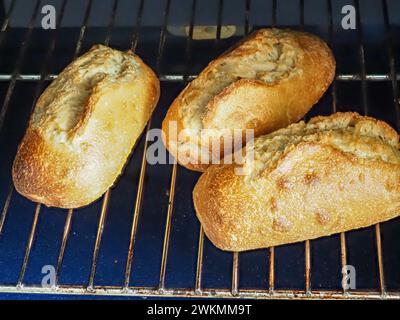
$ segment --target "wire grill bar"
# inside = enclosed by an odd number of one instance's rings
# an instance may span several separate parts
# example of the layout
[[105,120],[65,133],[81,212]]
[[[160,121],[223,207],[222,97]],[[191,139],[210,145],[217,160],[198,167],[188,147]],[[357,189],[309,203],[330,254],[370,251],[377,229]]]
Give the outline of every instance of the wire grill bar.
[[2,26],[1,24],[0,35],[0,46],[2,45],[3,39],[4,41],[5,32],[7,29],[9,24],[9,20],[14,8],[16,0],[12,0],[12,1],[9,8],[7,12],[4,20]]
[[[232,285],[231,289],[232,295],[237,295],[239,291],[239,269],[240,253],[238,252],[234,252],[233,254],[232,271]],[[245,4],[245,8],[244,25],[245,27],[244,32],[246,36],[249,32],[249,14],[251,5],[251,1],[247,0]]]
[[215,42],[217,46],[219,44],[221,37],[222,18],[223,9],[224,1],[225,0],[219,0],[218,7],[217,23],[216,36]]
[[[344,268],[347,264],[346,238],[345,232],[340,232],[340,258],[342,277],[342,284],[343,294],[347,296],[347,287],[343,285],[345,275],[343,272]],[[329,22],[328,31],[329,42],[331,47],[333,48],[333,17],[332,4],[332,0],[327,0],[328,18]],[[332,113],[335,113],[337,110],[337,100],[336,83],[337,79],[334,79],[331,86],[332,90]]]
[[159,289],[164,291],[165,287],[165,283],[166,267],[167,262],[169,245],[171,226],[171,222],[173,210],[175,190],[175,188],[177,167],[174,163],[172,172],[170,189],[169,194],[169,202],[166,220],[164,237],[163,246],[162,257],[160,269]]
[[156,63],[156,67],[158,71],[160,71],[161,61],[162,58],[164,54],[165,42],[166,42],[167,30],[168,20],[170,9],[171,0],[167,0],[166,5],[164,12],[163,26],[161,30],[159,44],[158,49],[158,53]]
[[108,28],[107,29],[107,33],[105,41],[104,40],[104,45],[108,46],[111,38],[111,33],[114,25],[115,17],[118,6],[118,0],[114,0],[113,4],[112,13],[111,11],[111,16]]
[[383,262],[382,249],[381,236],[380,225],[379,223],[375,225],[376,244],[377,248],[377,249],[378,269],[379,267],[379,279],[380,287],[382,295],[385,295],[385,290],[386,292],[385,286],[384,267]]
[[[161,264],[160,269],[159,286],[159,290],[161,291],[165,290],[165,278],[168,255],[169,244],[171,228],[171,224],[173,209],[175,192],[175,188],[177,169],[177,165],[178,164],[174,163],[172,168],[171,181],[169,192],[169,199],[165,227],[163,245]],[[170,9],[170,1],[168,0],[164,14],[164,25],[160,35],[159,54],[157,60],[157,66],[160,70],[162,55],[163,55],[166,39],[166,30],[168,22],[168,18]],[[192,16],[192,21],[190,29],[190,34],[192,37],[193,31],[193,22],[194,16]]]
[[[382,5],[384,22],[387,36],[387,42],[389,58],[389,62],[392,88],[394,109],[395,114],[396,118],[397,129],[400,129],[400,102],[398,96],[398,86],[396,74],[396,62],[393,50],[393,44],[392,33],[389,21],[388,13],[387,0],[383,0]],[[382,247],[381,233],[380,228],[380,223],[376,227],[376,236],[377,250],[379,271],[381,292],[382,296],[386,296],[387,294],[384,273]]]
[[[174,205],[176,178],[176,173],[178,169],[176,162],[172,165],[171,184],[169,190],[169,196],[167,216],[165,224],[164,238],[162,255],[161,260],[159,290],[165,290],[165,275],[167,264],[169,244],[170,235],[171,231],[171,224],[172,216]],[[187,39],[186,47],[187,67],[188,69],[190,58],[190,43],[193,37],[193,32],[195,15],[196,7],[196,0],[193,0],[192,5],[192,9],[190,18],[189,35]],[[164,48],[165,39],[164,38],[163,47]],[[165,37],[165,29],[163,35]],[[157,61],[161,62],[161,59]]]
[[202,226],[200,226],[199,239],[198,244],[197,265],[196,270],[195,291],[196,292],[200,294],[201,294],[202,288],[202,277],[203,259],[204,239],[204,232]]
[[135,52],[139,39],[141,25],[143,12],[144,6],[144,0],[141,0],[139,6],[138,13],[136,19],[136,25],[134,33],[132,38],[131,47],[132,52]]
[[[107,190],[104,196],[101,210],[95,245],[93,252],[91,271],[89,279],[88,288],[89,290],[93,290],[97,264],[99,250],[100,248],[103,232],[107,214],[108,212],[108,205],[110,197],[111,190]],[[118,5],[118,0],[114,0],[111,14],[110,19],[105,38],[104,45],[109,45],[111,37],[111,32],[114,25],[115,18],[116,12]]]
[[[344,299],[350,297],[356,299],[374,299],[379,298],[400,299],[400,291],[387,291],[385,283],[380,225],[375,226],[376,245],[379,274],[380,291],[328,291],[311,289],[311,243],[308,239],[304,244],[305,264],[305,290],[275,290],[275,247],[269,248],[269,265],[268,288],[261,290],[240,289],[239,273],[240,253],[233,253],[231,288],[207,289],[202,287],[202,279],[204,248],[204,232],[201,226],[199,232],[195,285],[193,289],[181,288],[169,289],[165,287],[166,270],[175,194],[178,167],[176,163],[173,164],[169,192],[169,200],[166,218],[158,288],[129,286],[136,236],[146,173],[146,152],[148,145],[146,138],[142,159],[135,205],[132,217],[132,225],[123,286],[95,286],[96,267],[107,215],[108,204],[111,196],[109,191],[104,195],[93,253],[88,286],[71,286],[59,285],[59,278],[74,213],[73,209],[66,211],[66,217],[56,269],[56,286],[52,288],[25,286],[23,282],[36,232],[37,225],[40,217],[41,205],[37,203],[23,261],[16,286],[4,286],[0,284],[0,291],[13,292],[59,293],[68,294],[97,294],[124,295],[222,297],[230,298],[239,297],[286,299]],[[362,97],[364,113],[368,114],[369,109],[368,96],[368,81],[390,81],[393,93],[393,100],[398,124],[400,128],[400,103],[398,99],[398,81],[400,77],[396,72],[396,67],[391,30],[388,14],[387,1],[383,0],[383,13],[387,35],[390,70],[389,74],[367,74],[360,14],[359,0],[354,0],[357,14],[357,26],[360,73],[350,74],[338,74],[332,85],[332,111],[336,113],[337,107],[336,81],[361,81]],[[33,107],[41,91],[45,81],[55,79],[58,75],[46,73],[47,65],[54,51],[57,38],[54,30],[40,74],[21,74],[20,69],[31,40],[31,35],[41,2],[37,1],[18,55],[16,64],[11,74],[0,74],[0,81],[10,81],[0,114],[0,131],[17,81],[38,81],[33,101]],[[156,64],[156,68],[159,73],[167,39],[167,29],[171,0],[167,0],[164,12],[164,20],[160,35]],[[193,0],[192,4],[189,31],[186,46],[186,65],[188,71],[191,60],[193,33],[197,1]],[[130,47],[135,52],[139,40],[144,8],[144,0],[140,0]],[[90,15],[93,0],[88,0],[84,18],[76,44],[74,59],[79,55]],[[186,72],[182,74],[160,74],[160,81],[181,82],[185,83],[197,77]],[[104,43],[109,45],[118,7],[119,0],[114,0]],[[0,219],[0,237],[14,191],[12,184],[9,189]],[[2,44],[16,0],[12,0],[0,30],[0,47]],[[215,43],[218,45],[220,41],[224,0],[219,0]],[[346,233],[340,233],[341,259],[342,268],[347,264]],[[244,17],[244,28],[247,35],[250,27],[251,0],[245,0]],[[333,44],[333,25],[332,0],[328,0],[329,44]],[[299,0],[299,27],[304,30],[304,0]],[[277,0],[272,0],[272,26],[277,25]],[[61,23],[67,1],[64,0],[57,21]],[[146,135],[151,126],[151,119],[146,128]]]
[[[361,68],[361,73],[362,77],[361,81],[362,93],[363,111],[365,115],[369,115],[369,105],[367,88],[366,73],[365,56],[363,42],[363,34],[361,21],[359,4],[359,0],[354,0],[356,11],[357,28],[359,47],[359,56]],[[379,223],[375,225],[376,242],[377,250],[377,254],[379,273],[380,284],[381,294],[384,295],[385,293],[384,275],[383,262],[381,240],[380,229],[380,225]]]
[[98,255],[101,243],[103,231],[104,229],[105,221],[107,214],[108,205],[110,197],[111,192],[110,190],[105,193],[103,200],[100,216],[99,224],[96,237],[95,246],[93,252],[91,271],[89,279],[88,289],[93,291],[94,285],[94,279],[96,271]]
[[[136,236],[138,222],[139,216],[142,200],[142,196],[144,185],[144,179],[146,171],[147,162],[146,161],[146,156],[148,145],[148,141],[146,138],[144,147],[138,186],[137,194],[136,198],[131,231],[130,240],[127,259],[125,271],[125,275],[124,286],[126,290],[128,290],[132,266],[133,255]],[[159,69],[160,63],[163,52],[163,48],[165,44],[165,31],[167,27],[170,4],[170,1],[168,1],[165,9],[164,16],[164,20],[163,27],[160,33],[159,50],[158,48],[159,55],[157,59],[157,65]],[[131,50],[135,51],[138,41],[139,29],[141,25],[141,21],[143,12],[144,3],[145,2],[141,1],[138,12],[137,21],[133,43]],[[146,137],[151,127],[151,117],[146,127]]]
[[310,240],[306,240],[305,243],[305,290],[308,295],[311,293],[311,253]]
[[[344,232],[340,232],[340,258],[342,277],[342,284],[343,294],[347,296],[347,287],[343,285],[344,277],[347,275],[344,273],[344,269],[347,264],[347,257],[346,240],[346,236]],[[328,8],[329,30],[329,42],[333,48],[333,21],[332,4],[332,0],[328,0]],[[332,85],[332,111],[334,114],[337,110],[337,102],[336,83],[337,79],[334,79]]]
[[[202,225],[200,225],[198,246],[197,259],[196,275],[195,284],[195,291],[200,295],[202,291],[202,278],[203,262],[204,240],[204,231]],[[222,16],[223,10],[224,0],[219,0],[218,6],[217,23],[215,46],[216,48],[220,44],[221,36]],[[251,4],[246,4],[249,5]]]
[[67,0],[63,0],[60,10],[59,15],[57,19],[58,25],[55,30],[52,30],[52,35],[51,39],[50,44],[47,50],[42,68],[38,85],[37,84],[36,88],[31,109],[32,112],[34,110],[33,109],[39,96],[41,91],[42,91],[44,82],[46,77],[46,74],[48,63],[51,58],[54,51],[57,38],[57,31],[61,28],[59,28],[62,22],[62,20],[64,16],[65,7],[67,2]]
[[185,53],[186,61],[186,71],[184,75],[182,81],[186,82],[192,79],[189,78],[189,71],[188,73],[190,63],[191,61],[191,57],[192,51],[191,53],[192,46],[191,48],[193,37],[194,28],[195,14],[196,10],[197,0],[192,0],[191,14],[190,18],[189,33],[187,37]]
[[[144,185],[144,179],[146,171],[146,152],[148,144],[148,140],[146,139],[142,158],[140,175],[139,177],[139,181],[134,211],[133,216],[128,253],[125,270],[125,277],[124,284],[125,288],[128,288],[130,279],[132,265],[133,255],[139,216],[142,200],[143,189]],[[151,125],[151,118],[146,127],[146,136]]]
[[[346,240],[346,236],[344,232],[343,232],[341,233],[340,234],[340,244],[341,252],[340,256],[341,260],[342,274],[343,274],[342,283],[343,283],[345,275],[347,275],[344,273],[344,269],[347,264],[347,257]],[[344,295],[345,294],[347,293],[347,287],[342,285]]]
[[[327,12],[329,24],[328,27],[328,41],[332,49],[333,49],[333,19],[332,4],[332,0],[327,0]],[[337,110],[337,103],[336,84],[337,78],[334,78],[332,84],[331,83],[332,92],[332,113],[335,113]]]
[[[179,82],[190,81],[196,78],[197,75],[171,74],[159,74],[159,80],[163,82]],[[394,75],[388,74],[365,74],[365,80],[374,82],[389,81],[395,80],[396,82],[400,80],[400,74],[396,74],[394,71]],[[363,77],[359,74],[337,74],[335,78],[336,81],[342,81],[346,82],[351,81],[361,81]],[[18,81],[39,81],[42,75],[38,74],[19,74],[14,78]],[[11,80],[13,78],[12,74],[0,74],[0,81],[6,82]],[[48,74],[45,78],[46,81],[48,81],[56,79],[58,75],[56,74]]]
[[[26,248],[23,262],[17,284],[18,288],[22,286],[24,277],[29,260],[30,255],[36,232],[36,229],[41,208],[41,204],[37,204],[32,225],[30,234]],[[40,81],[37,84],[32,104],[31,109],[32,110],[41,91],[46,73],[47,63],[50,59],[54,50],[56,39],[56,32],[58,29],[58,28],[53,32],[53,36],[50,42],[42,68]],[[66,0],[64,0],[61,6],[60,12],[57,20],[60,25],[64,14],[65,4],[66,6]],[[6,204],[8,211],[9,202],[11,199],[13,191],[13,186],[11,185],[9,194],[10,200],[7,199]],[[22,57],[20,62],[22,66],[24,54],[20,55]],[[34,9],[37,10],[38,6]],[[26,39],[29,39],[28,35]],[[4,218],[6,215],[4,213]],[[15,70],[18,72],[18,69]]]
[[[171,227],[171,221],[172,217],[174,200],[175,188],[177,166],[174,162],[171,177],[171,182],[169,192],[169,199],[165,227],[163,245],[162,255],[160,269],[159,286],[159,290],[162,291],[165,289],[165,278],[167,261],[168,255],[169,243]],[[170,5],[171,1],[167,0],[166,7],[164,13],[164,22],[163,27],[160,34],[160,38],[158,54],[157,59],[157,67],[159,71],[161,66],[161,61],[164,51],[166,40],[166,34],[170,9]]]
[[[60,273],[64,257],[64,255],[70,232],[72,221],[74,210],[69,208],[67,215],[63,233],[62,240],[58,257],[55,275],[55,285],[58,285]],[[90,15],[92,3],[92,0],[88,0],[83,21],[80,31],[78,39],[76,43],[73,59],[75,59],[79,54],[82,43],[87,25]]]
[[[159,290],[158,288],[146,287],[130,287],[128,292],[119,286],[96,286],[93,290],[89,290],[86,286],[69,286],[60,285],[55,288],[42,287],[38,286],[25,286],[21,287],[9,286],[0,286],[0,292],[15,293],[37,293],[42,294],[46,293],[55,294],[92,295],[133,296],[172,297],[223,298],[241,298],[264,299],[295,299],[300,300],[309,299],[318,300],[322,299],[327,300],[331,300],[354,299],[358,300],[373,299],[382,299],[381,291],[356,291],[351,293],[351,295],[343,295],[342,291],[330,290],[314,290],[311,294],[307,294],[302,290],[276,290],[271,294],[266,290],[241,289],[236,296],[232,294],[230,289],[203,289],[200,295],[192,289],[182,288],[167,289]],[[387,293],[384,298],[388,300],[398,300],[400,296],[400,292],[396,291],[392,291]]]
[[4,123],[4,119],[7,112],[12,94],[13,94],[16,82],[16,78],[20,71],[20,69],[24,60],[25,54],[28,47],[30,43],[31,36],[33,29],[33,27],[37,17],[41,1],[42,0],[37,0],[34,10],[32,15],[23,41],[16,61],[15,67],[12,73],[12,75],[3,104],[2,108],[0,110],[0,133]]
[[73,59],[76,59],[78,56],[80,52],[82,44],[86,30],[87,26],[91,11],[92,5],[92,1],[94,0],[88,0],[84,18],[83,23],[81,27],[79,36],[77,42]]
[[270,247],[269,250],[269,277],[268,281],[269,287],[269,293],[272,295],[275,289],[275,252],[274,247]]
[[0,219],[0,235],[1,235],[5,221],[8,211],[12,196],[14,188],[15,187],[11,184],[8,191],[5,203],[3,209]]
[[[305,291],[308,296],[311,292],[311,255],[310,240],[306,240],[305,243]],[[304,28],[304,0],[299,0],[300,12],[300,18],[299,16],[300,24],[300,28],[303,32]]]
[[25,254],[22,265],[20,273],[17,284],[17,287],[22,287],[23,285],[23,281],[27,266],[35,235],[36,231],[36,229],[39,217],[41,208],[41,204],[37,204],[35,212],[31,230],[27,245],[26,247]]
[[59,277],[64,257],[65,250],[68,238],[71,228],[72,221],[73,215],[73,209],[69,209],[67,214],[66,221],[64,227],[61,245],[58,257],[56,269],[55,274],[55,286],[57,286],[59,282]]
[[398,89],[398,82],[397,82],[400,78],[396,74],[396,61],[394,53],[393,44],[393,37],[392,32],[389,21],[388,13],[387,0],[384,0],[382,4],[383,13],[385,28],[387,36],[388,53],[389,57],[390,74],[390,78],[392,86],[394,110],[396,116],[396,120],[397,128],[400,129],[400,101],[398,97],[399,96]]
[[232,274],[232,286],[231,291],[233,296],[237,295],[239,291],[239,254],[238,252],[234,252],[233,255]]
[[[365,115],[369,115],[369,107],[367,87],[366,74],[364,47],[362,42],[363,38],[363,34],[360,13],[359,0],[355,0],[355,4],[357,21],[357,29],[359,45],[360,54],[361,72],[362,77],[361,80],[362,98],[363,104],[363,110]],[[381,234],[380,224],[379,223],[375,225],[375,229],[377,253],[379,272],[379,282],[381,290],[381,294],[384,295],[385,293],[384,273],[383,264],[382,251]]]
[[385,278],[384,273],[383,259],[382,250],[382,244],[381,237],[380,224],[376,224],[375,228],[376,234],[375,232],[376,236],[377,256],[378,260],[379,273],[380,287],[382,296],[385,296],[386,294]]
[[[164,291],[165,289],[165,278],[166,266],[168,257],[169,239],[170,239],[171,223],[174,202],[176,181],[177,170],[177,164],[178,163],[174,162],[171,177],[171,183],[169,193],[169,201],[166,222],[165,229],[165,233],[163,245],[162,258],[160,272],[159,290]],[[186,68],[188,68],[191,57],[191,44],[193,37],[194,24],[197,0],[193,0],[192,3],[191,14],[190,18],[189,33],[187,38],[186,47]]]
[[357,31],[358,39],[359,57],[361,72],[361,79],[362,97],[363,111],[365,115],[369,115],[369,106],[367,89],[366,72],[365,57],[363,41],[363,35],[360,14],[359,0],[354,0],[354,4],[356,11],[356,17]]

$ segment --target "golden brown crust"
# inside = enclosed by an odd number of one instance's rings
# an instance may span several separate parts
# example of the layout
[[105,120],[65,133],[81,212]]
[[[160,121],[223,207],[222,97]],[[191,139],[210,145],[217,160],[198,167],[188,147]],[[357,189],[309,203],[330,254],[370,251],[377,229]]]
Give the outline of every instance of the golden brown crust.
[[[288,30],[260,29],[241,41],[238,45],[210,63],[182,92],[175,100],[168,111],[162,126],[165,136],[165,142],[168,149],[177,159],[179,163],[190,169],[202,171],[208,167],[208,163],[202,163],[198,156],[200,148],[209,149],[204,140],[199,141],[198,134],[184,118],[183,111],[196,101],[207,104],[197,110],[192,118],[198,118],[198,123],[204,129],[220,130],[233,129],[254,129],[255,136],[265,134],[286,126],[301,119],[305,114],[320,98],[333,80],[335,69],[335,60],[328,46],[318,37],[309,34]],[[250,60],[249,66],[254,64],[251,59],[261,59],[257,56],[261,53],[265,55],[273,53],[278,45],[282,58],[271,62],[267,61],[259,62],[263,69],[272,71],[256,72],[246,65],[246,59]],[[224,70],[225,65],[232,64],[232,70],[227,73],[238,73],[239,75],[222,87],[220,91],[215,89],[223,80],[215,80],[220,69]],[[176,122],[179,133],[184,129],[190,130],[177,144],[168,134],[171,122]],[[191,153],[191,163],[186,163],[180,159],[187,159],[189,149]],[[284,64],[283,71],[279,73],[280,67],[279,63]],[[208,97],[204,97],[204,91],[210,91]],[[240,72],[248,72],[240,78]],[[219,139],[216,135],[210,139]],[[287,47],[286,52],[280,47]],[[269,67],[268,63],[277,65]],[[246,71],[235,71],[241,68]],[[221,151],[220,158],[224,155]]]
[[[312,119],[309,123],[334,121],[345,122],[350,119],[359,121],[372,120],[371,132],[368,133],[369,139],[372,132],[377,132],[376,140],[384,145],[396,155],[396,159],[390,162],[371,157],[368,153],[357,155],[339,147],[337,141],[328,142],[330,138],[312,141],[302,141],[287,146],[277,159],[272,160],[271,166],[266,166],[263,172],[255,176],[236,175],[234,165],[212,166],[201,176],[193,192],[194,205],[199,219],[207,236],[220,249],[232,251],[240,251],[273,246],[316,238],[368,226],[394,218],[400,214],[400,156],[398,148],[398,135],[384,122],[350,113],[348,114],[336,114],[329,117],[319,117]],[[353,140],[363,144],[363,132],[358,132],[353,135]],[[328,137],[332,130],[320,133],[322,137]],[[384,132],[384,138],[379,137]]]
[[[127,159],[137,139],[143,130],[157,103],[159,96],[159,82],[153,71],[143,63],[141,59],[130,52],[124,53],[102,46],[96,46],[87,53],[70,64],[59,76],[60,80],[44,91],[36,106],[28,128],[15,157],[12,172],[14,184],[17,191],[28,198],[46,205],[65,208],[76,208],[89,204],[101,196],[115,181],[120,174]],[[81,85],[91,71],[97,77],[99,73],[103,80],[92,86],[86,100],[79,100],[80,96],[74,96],[70,91]],[[108,69],[107,64],[115,68],[115,59],[130,64],[117,71]],[[70,104],[64,105],[61,112],[58,108],[67,97]],[[72,85],[66,88],[62,85],[67,81]],[[76,67],[85,61],[85,67]],[[96,65],[100,71],[92,71]],[[132,66],[132,70],[125,69]],[[75,106],[71,104],[78,101]]]

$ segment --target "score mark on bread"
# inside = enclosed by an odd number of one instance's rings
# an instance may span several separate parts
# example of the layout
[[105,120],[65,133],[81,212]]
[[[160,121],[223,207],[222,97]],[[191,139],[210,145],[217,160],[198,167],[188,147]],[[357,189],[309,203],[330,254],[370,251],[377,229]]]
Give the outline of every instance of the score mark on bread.
[[14,162],[12,172],[14,184],[17,191],[32,200],[51,206],[67,208],[74,208],[86,205],[97,199],[111,187],[119,175],[137,139],[143,130],[157,103],[159,96],[159,81],[154,73],[140,58],[129,51],[123,52],[101,45],[97,45],[67,66],[42,94],[38,100],[30,120],[29,126],[19,147]]

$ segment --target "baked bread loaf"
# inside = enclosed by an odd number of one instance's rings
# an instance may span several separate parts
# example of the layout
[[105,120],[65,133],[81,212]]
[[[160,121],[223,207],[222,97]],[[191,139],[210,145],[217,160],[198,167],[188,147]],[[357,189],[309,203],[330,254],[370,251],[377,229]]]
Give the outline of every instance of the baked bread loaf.
[[327,117],[318,117],[311,119],[309,123],[300,122],[270,134],[255,139],[254,144],[247,144],[245,152],[245,160],[241,168],[246,175],[236,175],[235,165],[210,166],[200,178],[194,189],[193,195],[196,212],[207,236],[216,246],[224,250],[239,251],[268,247],[316,238],[368,226],[394,218],[400,214],[400,167],[399,136],[391,127],[382,121],[352,113],[337,113]]
[[[207,66],[181,93],[172,104],[163,122],[164,142],[168,149],[179,163],[190,169],[202,171],[211,163],[215,164],[220,158],[244,145],[244,129],[254,129],[254,136],[265,134],[286,126],[301,119],[306,113],[320,98],[333,80],[335,69],[335,61],[331,51],[323,41],[317,37],[309,34],[290,30],[262,29],[253,33]],[[212,144],[221,146],[211,150]]]
[[29,126],[19,147],[13,165],[12,174],[15,187],[18,192],[30,199],[51,206],[66,208],[75,208],[89,204],[101,196],[114,182],[119,175],[134,145],[144,128],[159,98],[159,81],[153,71],[137,56],[130,52],[121,52],[102,45],[96,45],[91,50],[68,65],[43,93],[38,100],[30,120]]

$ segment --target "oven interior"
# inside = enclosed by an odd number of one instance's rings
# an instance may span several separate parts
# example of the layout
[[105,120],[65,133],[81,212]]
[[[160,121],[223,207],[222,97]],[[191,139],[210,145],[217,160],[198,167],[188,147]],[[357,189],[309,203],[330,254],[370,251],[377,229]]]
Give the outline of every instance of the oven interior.
[[[258,28],[275,26],[307,31],[318,35],[327,41],[333,50],[337,63],[336,79],[324,96],[306,116],[327,115],[337,111],[355,111],[382,119],[400,131],[400,106],[398,82],[400,78],[400,2],[393,0],[184,0],[73,0],[43,1],[3,0],[0,6],[0,292],[149,296],[288,299],[335,298],[339,299],[384,298],[400,298],[400,220],[396,219],[372,227],[299,243],[240,253],[223,252],[212,245],[203,232],[194,212],[191,193],[199,175],[176,164],[147,164],[145,154],[153,141],[146,141],[146,132],[153,128],[159,128],[169,106],[178,93],[212,60],[248,33]],[[18,144],[23,136],[34,102],[52,79],[73,59],[99,42],[122,50],[132,49],[158,73],[161,84],[160,101],[123,174],[112,189],[92,205],[76,210],[49,208],[26,199],[13,190],[11,168]],[[41,26],[44,15],[41,10],[48,3],[56,8],[57,25],[55,29],[44,30]],[[356,271],[356,289],[344,290],[341,285],[343,265],[353,265]],[[342,7],[350,4],[356,9],[356,29],[344,30],[341,24],[343,18]],[[55,282],[53,286],[41,286],[47,266],[54,268]]]

